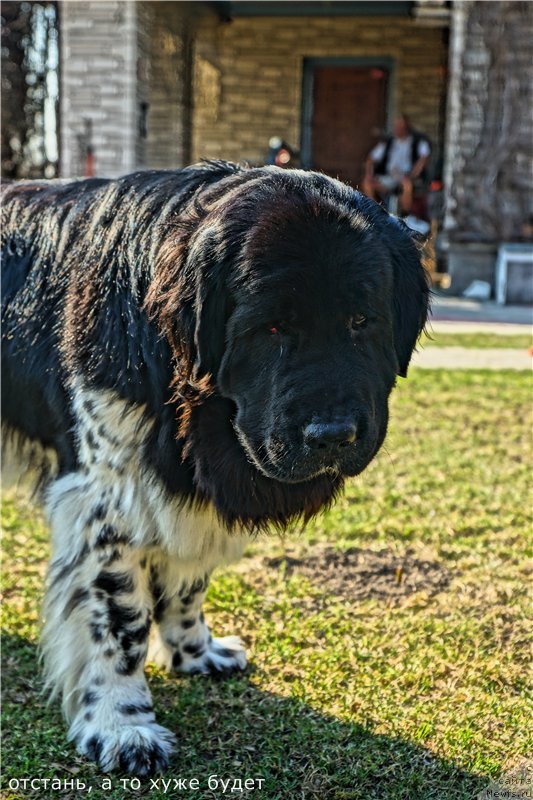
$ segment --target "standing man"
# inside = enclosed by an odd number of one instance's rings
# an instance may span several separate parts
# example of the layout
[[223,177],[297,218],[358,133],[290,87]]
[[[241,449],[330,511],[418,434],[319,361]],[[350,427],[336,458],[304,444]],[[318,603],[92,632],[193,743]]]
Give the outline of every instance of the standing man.
[[400,190],[400,209],[403,214],[409,214],[412,208],[414,187],[423,185],[426,167],[430,158],[431,150],[427,137],[412,128],[406,115],[401,115],[393,122],[393,134],[373,148],[365,163],[365,176],[362,189],[365,194],[376,200],[383,199],[392,192]]

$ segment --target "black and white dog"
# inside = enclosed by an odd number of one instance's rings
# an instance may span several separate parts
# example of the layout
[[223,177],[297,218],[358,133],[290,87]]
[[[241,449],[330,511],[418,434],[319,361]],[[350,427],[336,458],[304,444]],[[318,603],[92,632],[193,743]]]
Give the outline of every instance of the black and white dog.
[[215,161],[175,172],[143,172],[115,180],[9,184],[3,192],[3,421],[8,430],[56,452],[57,466],[46,486],[46,504],[54,541],[44,612],[43,648],[49,684],[62,698],[72,740],[104,770],[119,768],[141,776],[166,767],[175,737],[156,723],[143,669],[145,658],[186,673],[224,673],[246,667],[245,653],[238,637],[213,638],[201,612],[210,574],[217,565],[237,559],[250,534],[313,516],[338,494],[345,478],[362,472],[380,448],[387,430],[388,398],[398,375],[404,375],[427,313],[428,290],[418,251],[407,230],[369,199],[325,175],[273,167],[249,169]]

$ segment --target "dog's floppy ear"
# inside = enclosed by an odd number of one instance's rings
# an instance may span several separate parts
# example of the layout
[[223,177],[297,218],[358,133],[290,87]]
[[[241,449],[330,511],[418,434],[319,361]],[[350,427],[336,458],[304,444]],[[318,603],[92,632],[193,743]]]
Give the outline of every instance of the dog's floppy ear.
[[399,365],[398,374],[402,377],[406,377],[409,363],[417,341],[426,324],[429,308],[429,290],[427,274],[421,263],[421,246],[417,243],[413,234],[406,225],[393,217],[389,217],[390,238],[388,238],[393,266],[393,326],[394,344]]
[[198,380],[208,374],[216,377],[225,349],[225,338],[226,324],[234,305],[232,300],[228,283],[230,275],[229,243],[221,241],[220,232],[215,229],[208,229],[202,233],[198,241],[193,244],[189,257],[194,263],[192,270],[196,275],[195,320],[193,340],[195,355],[193,371],[194,378]]
[[204,390],[208,385],[206,375],[216,376],[225,346],[225,323],[231,310],[227,278],[229,271],[229,246],[221,224],[216,222],[204,224],[199,214],[189,225],[166,239],[160,250],[154,276],[146,297],[145,306],[150,318],[154,320],[169,342],[177,367],[177,385],[183,388],[203,385]]

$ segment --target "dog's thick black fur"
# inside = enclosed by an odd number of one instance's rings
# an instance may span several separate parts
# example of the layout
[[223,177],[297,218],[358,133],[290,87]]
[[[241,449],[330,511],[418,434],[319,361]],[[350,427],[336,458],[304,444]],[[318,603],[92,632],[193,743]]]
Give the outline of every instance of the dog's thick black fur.
[[173,736],[155,723],[143,670],[149,632],[152,627],[152,656],[168,666],[190,672],[222,672],[245,667],[244,651],[237,638],[212,639],[200,609],[213,566],[236,556],[248,533],[309,518],[334,499],[346,478],[362,471],[380,448],[386,433],[388,398],[398,375],[404,375],[427,314],[428,290],[417,247],[406,228],[369,199],[327,176],[272,167],[251,169],[215,162],[173,172],[141,172],[121,179],[5,185],[3,192],[3,420],[6,428],[57,453],[57,470],[46,491],[54,544],[45,609],[44,647],[50,684],[60,693],[78,749],[102,765],[143,775],[166,766]]

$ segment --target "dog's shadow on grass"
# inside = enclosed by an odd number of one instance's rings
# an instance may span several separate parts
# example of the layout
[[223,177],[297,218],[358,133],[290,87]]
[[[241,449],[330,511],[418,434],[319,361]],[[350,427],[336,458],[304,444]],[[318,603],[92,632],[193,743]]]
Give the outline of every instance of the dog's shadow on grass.
[[[243,787],[255,785],[255,795],[263,800],[290,798],[326,798],[330,800],[456,800],[475,797],[488,784],[488,779],[468,773],[450,761],[438,758],[429,749],[402,738],[373,733],[371,720],[367,726],[346,723],[315,710],[298,697],[284,697],[256,688],[253,672],[223,681],[200,677],[171,677],[156,672],[149,677],[159,722],[177,733],[179,745],[166,778],[198,781],[199,788],[183,792],[184,797],[196,799],[222,796],[221,791],[209,792],[209,776],[240,781]],[[3,648],[4,783],[14,778],[54,776],[68,779],[75,775],[93,787],[92,798],[121,797],[119,776],[110,776],[117,793],[100,791],[102,777],[95,766],[84,761],[67,742],[58,704],[48,705],[44,696],[36,647],[21,636],[5,636]],[[144,779],[137,795],[155,798],[167,796]]]

